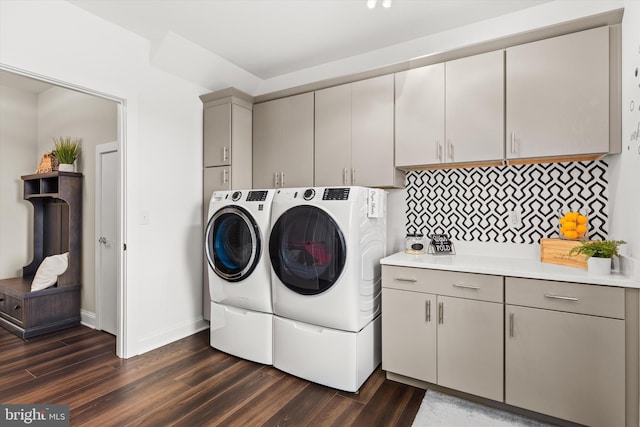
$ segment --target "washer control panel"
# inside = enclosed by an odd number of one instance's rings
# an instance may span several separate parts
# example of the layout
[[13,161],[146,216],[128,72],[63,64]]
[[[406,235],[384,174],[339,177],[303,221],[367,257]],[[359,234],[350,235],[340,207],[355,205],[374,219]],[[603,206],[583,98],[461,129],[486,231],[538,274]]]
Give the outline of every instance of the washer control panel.
[[315,190],[313,189],[308,189],[304,191],[303,196],[304,200],[311,200],[315,195]]
[[264,190],[260,190],[262,191],[251,191],[249,192],[246,200],[249,201],[255,201],[259,202],[260,201],[265,201],[267,197],[268,191]]
[[349,194],[350,188],[325,188],[322,200],[349,200]]
[[237,201],[241,199],[242,193],[239,191],[237,191],[232,194],[232,199],[233,201]]

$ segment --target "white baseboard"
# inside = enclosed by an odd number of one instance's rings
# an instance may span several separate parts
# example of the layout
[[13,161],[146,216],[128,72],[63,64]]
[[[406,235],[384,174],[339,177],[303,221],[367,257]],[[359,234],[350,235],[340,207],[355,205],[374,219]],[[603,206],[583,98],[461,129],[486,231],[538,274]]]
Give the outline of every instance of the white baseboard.
[[163,330],[155,332],[155,333],[138,341],[137,350],[136,354],[142,354],[161,347],[209,328],[209,322],[205,321],[201,316],[190,321],[187,321]]
[[90,328],[94,329],[98,329],[97,325],[97,321],[95,313],[84,310],[80,310],[81,320],[81,324]]

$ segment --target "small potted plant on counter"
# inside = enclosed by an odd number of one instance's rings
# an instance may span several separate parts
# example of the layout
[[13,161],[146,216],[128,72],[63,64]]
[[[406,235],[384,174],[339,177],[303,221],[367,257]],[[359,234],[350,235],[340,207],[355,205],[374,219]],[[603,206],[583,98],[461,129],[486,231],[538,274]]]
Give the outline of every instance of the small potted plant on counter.
[[63,137],[58,138],[54,137],[54,148],[53,153],[59,161],[59,171],[68,172],[73,172],[74,168],[73,164],[78,157],[81,151],[80,144],[81,140],[77,138]]
[[570,255],[581,254],[587,257],[588,271],[597,274],[610,274],[611,268],[611,262],[613,257],[618,255],[618,246],[627,242],[620,240],[605,240],[603,241],[589,241],[581,242],[581,245],[571,249],[569,253]]

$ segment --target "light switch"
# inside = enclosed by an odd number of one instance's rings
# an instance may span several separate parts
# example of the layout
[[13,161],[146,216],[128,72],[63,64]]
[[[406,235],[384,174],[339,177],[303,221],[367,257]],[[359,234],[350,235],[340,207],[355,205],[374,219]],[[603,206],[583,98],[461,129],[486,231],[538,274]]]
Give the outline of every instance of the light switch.
[[140,225],[148,225],[149,223],[149,211],[143,210],[144,211],[140,211],[140,219],[139,221]]

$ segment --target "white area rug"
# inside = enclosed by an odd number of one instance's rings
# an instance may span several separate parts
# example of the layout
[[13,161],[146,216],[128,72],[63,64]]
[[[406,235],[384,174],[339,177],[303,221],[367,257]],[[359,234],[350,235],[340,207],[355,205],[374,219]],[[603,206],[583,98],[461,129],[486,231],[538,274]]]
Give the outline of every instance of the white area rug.
[[412,426],[417,427],[464,427],[468,426],[479,427],[547,427],[552,425],[498,409],[444,394],[428,389]]

